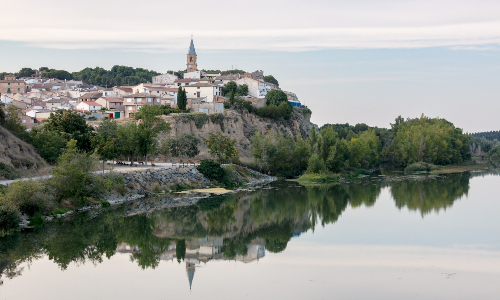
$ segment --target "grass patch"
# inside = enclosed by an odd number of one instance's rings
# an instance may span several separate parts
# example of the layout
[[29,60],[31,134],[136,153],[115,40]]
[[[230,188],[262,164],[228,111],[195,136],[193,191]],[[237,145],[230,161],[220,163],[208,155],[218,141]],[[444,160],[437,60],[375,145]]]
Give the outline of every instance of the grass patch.
[[67,209],[60,208],[56,209],[53,213],[54,215],[59,214],[63,214],[67,212],[69,210]]
[[28,219],[29,223],[30,226],[39,227],[41,227],[44,223],[44,219],[40,216],[36,216]]
[[323,183],[328,183],[339,182],[341,176],[338,174],[331,173],[315,174],[309,174],[307,173],[302,175],[298,178],[299,183],[300,181],[304,182]]
[[176,184],[170,187],[172,191],[176,192],[180,192],[193,189],[194,187],[191,186],[186,184]]
[[438,167],[432,164],[420,162],[416,163],[414,163],[408,166],[404,169],[404,173],[408,174],[420,172],[430,172],[438,169]]

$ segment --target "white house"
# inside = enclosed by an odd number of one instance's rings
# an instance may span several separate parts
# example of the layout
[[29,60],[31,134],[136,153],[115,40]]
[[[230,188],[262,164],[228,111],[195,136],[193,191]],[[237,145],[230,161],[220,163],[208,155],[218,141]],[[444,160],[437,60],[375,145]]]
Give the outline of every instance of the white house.
[[220,86],[208,83],[197,83],[185,86],[184,85],[184,90],[186,93],[187,98],[206,98],[206,102],[213,102],[216,96],[223,96],[222,86]]
[[187,78],[196,79],[200,79],[201,77],[201,71],[194,71],[192,72],[184,73],[184,79],[189,79]]
[[247,77],[243,77],[235,81],[238,86],[245,84],[248,86],[248,95],[257,98],[264,98],[266,95],[271,89],[271,87],[266,84],[263,80],[258,80],[251,78]]
[[177,75],[166,73],[156,76],[152,77],[152,83],[155,84],[161,84],[165,85],[166,84],[170,85],[174,83],[174,81],[178,79]]
[[81,102],[76,106],[76,110],[79,111],[90,111],[88,112],[100,110],[102,107],[102,105],[96,102],[92,102],[88,101],[89,102]]

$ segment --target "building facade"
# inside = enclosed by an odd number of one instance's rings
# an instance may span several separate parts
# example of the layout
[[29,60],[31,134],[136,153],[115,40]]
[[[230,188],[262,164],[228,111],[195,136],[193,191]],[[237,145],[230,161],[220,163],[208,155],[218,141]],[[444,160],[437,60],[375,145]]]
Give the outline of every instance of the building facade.
[[4,80],[0,80],[0,92],[1,94],[10,93],[22,93],[22,94],[26,93],[26,88],[27,90],[26,83],[22,80],[17,80],[15,76],[13,75],[4,75]]

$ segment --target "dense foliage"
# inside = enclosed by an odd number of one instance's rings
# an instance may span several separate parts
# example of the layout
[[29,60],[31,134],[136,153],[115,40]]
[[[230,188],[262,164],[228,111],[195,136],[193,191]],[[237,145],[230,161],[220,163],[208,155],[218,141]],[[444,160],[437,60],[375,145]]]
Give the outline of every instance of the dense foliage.
[[279,82],[275,79],[275,77],[271,75],[266,75],[268,76],[264,76],[264,78],[263,78],[265,82],[267,82],[277,85],[275,86],[279,86]]
[[265,97],[267,101],[267,105],[274,105],[278,106],[283,102],[288,102],[288,98],[287,96],[283,91],[279,90],[273,90],[269,92],[268,92]]
[[198,171],[206,177],[211,180],[220,181],[223,179],[224,175],[224,171],[219,163],[211,159],[205,159],[200,161],[200,164],[196,167]]
[[500,141],[500,131],[490,131],[488,132],[482,132],[474,133],[470,134],[471,136],[479,138],[482,138],[493,141],[494,140]]
[[219,132],[215,133],[217,134],[209,133],[209,138],[203,142],[206,144],[209,150],[209,154],[213,157],[217,158],[218,162],[225,161],[230,161],[238,159],[238,150],[235,145],[237,140],[233,140],[223,135]]
[[[347,172],[366,173],[360,169],[366,170],[375,168],[382,164],[390,164],[394,166],[404,167],[416,163],[422,163],[442,165],[462,163],[470,158],[469,137],[451,123],[443,119],[433,119],[424,116],[420,118],[403,120],[400,116],[390,130],[370,127],[365,124],[358,124],[354,126],[347,124],[328,124],[322,127],[318,134],[314,128],[307,139],[286,137],[276,133],[266,136],[256,134],[252,139],[252,154],[261,169],[270,173],[283,176],[293,176],[298,175],[306,171],[311,174],[324,173],[340,173]],[[299,155],[293,151],[298,151]]]

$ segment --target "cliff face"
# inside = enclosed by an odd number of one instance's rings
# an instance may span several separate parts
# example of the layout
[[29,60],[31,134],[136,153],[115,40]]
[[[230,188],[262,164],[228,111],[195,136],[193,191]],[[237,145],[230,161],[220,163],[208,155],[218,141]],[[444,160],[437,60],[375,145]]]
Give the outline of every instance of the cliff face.
[[[174,115],[166,116],[165,120],[170,123],[172,130],[169,135],[174,136],[178,134],[193,132],[197,137],[204,141],[209,137],[209,133],[215,133],[220,132],[232,139],[236,139],[239,152],[240,158],[251,158],[251,144],[250,139],[257,132],[266,135],[272,132],[282,132],[286,135],[309,137],[311,128],[316,126],[310,122],[311,115],[304,115],[298,111],[294,111],[293,116],[290,120],[281,120],[277,121],[266,118],[262,118],[256,115],[245,112],[243,113],[233,110],[226,109],[223,114],[194,118],[183,115]],[[204,158],[208,157],[207,148],[201,144],[199,158]]]
[[[14,168],[22,175],[27,175],[30,173],[35,173],[41,167],[47,165],[44,161],[36,152],[33,146],[21,140],[2,127],[0,127],[0,163]],[[0,175],[0,179],[7,179],[2,177],[6,177]]]

